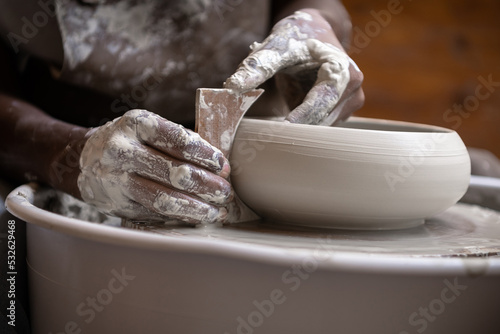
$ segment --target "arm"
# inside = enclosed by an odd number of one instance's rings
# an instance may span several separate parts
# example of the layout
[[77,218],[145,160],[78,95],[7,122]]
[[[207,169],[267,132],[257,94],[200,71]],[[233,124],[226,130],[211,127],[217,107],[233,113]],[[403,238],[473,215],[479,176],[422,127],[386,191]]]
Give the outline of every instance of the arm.
[[19,181],[35,181],[46,184],[80,198],[77,181],[79,173],[79,156],[86,139],[85,135],[89,129],[76,126],[56,120],[35,107],[15,97],[0,93],[0,159],[3,161],[0,172],[14,178]]
[[179,125],[144,110],[133,110],[100,127],[90,129],[77,126],[57,120],[35,107],[14,96],[19,93],[14,84],[17,78],[8,68],[15,68],[12,63],[0,63],[1,84],[8,93],[0,92],[0,172],[3,177],[14,178],[20,182],[35,181],[46,184],[82,199],[105,213],[129,219],[160,221],[176,219],[192,224],[203,222],[209,223],[226,220],[227,214],[226,206],[233,197],[232,188],[226,179],[229,174],[229,163],[222,153],[196,134]]
[[41,182],[79,197],[76,181],[79,172],[78,163],[78,153],[81,149],[87,129],[68,124],[54,119],[37,108],[17,97],[21,95],[18,76],[15,70],[16,64],[13,56],[9,50],[4,44],[0,42],[0,162],[0,174],[14,179],[19,182],[34,181]]

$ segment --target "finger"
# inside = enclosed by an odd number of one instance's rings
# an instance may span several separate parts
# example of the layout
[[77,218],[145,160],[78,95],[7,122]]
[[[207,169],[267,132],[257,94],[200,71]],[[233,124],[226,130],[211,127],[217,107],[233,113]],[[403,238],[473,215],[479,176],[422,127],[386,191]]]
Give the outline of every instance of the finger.
[[364,93],[361,87],[363,80],[363,73],[359,69],[355,63],[351,59],[351,66],[349,67],[350,73],[350,80],[346,88],[339,101],[331,112],[321,123],[321,125],[330,126],[347,119],[351,114],[362,107],[364,103]]
[[335,106],[339,99],[339,94],[335,86],[327,82],[322,82],[313,86],[306,96],[303,102],[286,117],[286,120],[292,123],[311,124],[319,124],[330,112]]
[[320,124],[331,112],[339,101],[350,81],[350,67],[349,58],[334,47],[324,43],[311,41],[307,43],[313,51],[314,58],[319,60],[324,61],[319,69],[316,82],[306,96],[303,102],[288,115],[287,120],[293,123],[316,124]]
[[169,121],[153,113],[140,114],[136,119],[137,125],[137,137],[146,144],[168,155],[176,158],[182,161],[186,161],[204,168],[224,178],[228,176],[230,172],[229,163],[220,150],[211,145],[196,133],[185,128],[175,123]]
[[167,156],[147,146],[143,146],[140,150],[137,150],[133,164],[133,172],[136,174],[160,184],[177,190],[199,198],[205,201],[219,205],[223,205],[229,202],[234,195],[232,188],[229,182],[221,177],[195,165],[183,162]]
[[130,199],[140,204],[149,211],[154,212],[167,218],[180,220],[192,224],[207,223],[224,222],[227,217],[227,210],[223,207],[218,207],[207,203],[172,189],[157,184],[150,180],[132,174],[130,181]]
[[254,89],[273,76],[280,68],[279,59],[279,52],[272,50],[262,50],[251,54],[242,62],[235,73],[228,78],[224,84],[224,87],[228,89],[232,89],[237,91],[244,92]]
[[271,35],[261,44],[257,44],[253,51],[240,65],[235,73],[226,80],[223,87],[244,92],[253,89],[257,87],[283,69],[289,67],[300,64],[305,64],[311,62],[311,57],[305,43],[301,42],[291,43],[288,37],[278,34]]
[[359,109],[363,106],[364,102],[364,91],[359,87],[354,93],[349,95],[345,98],[341,98],[333,110],[321,123],[321,125],[330,126],[334,125],[342,121],[344,121],[355,111]]
[[130,199],[126,205],[126,209],[122,208],[111,213],[115,216],[129,220],[138,221],[144,221],[150,223],[157,223],[166,221],[166,217],[148,209],[142,205]]

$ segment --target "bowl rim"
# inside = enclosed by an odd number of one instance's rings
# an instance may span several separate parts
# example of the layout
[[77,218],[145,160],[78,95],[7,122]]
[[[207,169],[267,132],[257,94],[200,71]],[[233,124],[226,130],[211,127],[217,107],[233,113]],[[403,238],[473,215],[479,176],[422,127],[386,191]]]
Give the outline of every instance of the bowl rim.
[[[327,131],[353,131],[357,132],[360,131],[367,132],[400,133],[429,134],[436,133],[452,134],[457,133],[455,130],[441,126],[397,120],[392,120],[355,116],[351,116],[346,120],[339,123],[334,126],[315,125],[292,123],[287,123],[290,127],[314,128],[315,130],[322,129],[331,129]],[[262,124],[271,123],[281,123],[284,119],[284,117],[244,117],[239,124],[252,123]],[[390,126],[402,128],[401,130],[391,130],[371,129],[359,128],[343,127],[342,124],[348,124],[351,123],[361,123],[372,124],[376,126]],[[418,129],[415,131],[405,131],[403,128],[411,128]]]
[[[243,118],[235,134],[231,155],[232,157],[235,148],[243,148],[245,142],[249,143],[283,145],[307,154],[307,150],[316,149],[336,155],[342,152],[346,154],[362,156],[363,162],[367,154],[374,154],[378,156],[395,157],[417,154],[424,154],[428,157],[453,157],[462,156],[467,151],[464,142],[458,133],[454,130],[436,126],[409,122],[357,117],[352,117],[345,123],[362,123],[367,127],[371,126],[375,129],[359,127],[327,126],[287,123],[276,117],[266,118]],[[406,131],[413,128],[415,131]]]
[[[146,250],[178,252],[218,257],[242,261],[283,266],[289,266],[299,263],[312,254],[311,250],[303,249],[296,249],[267,245],[254,244],[220,239],[215,240],[194,238],[179,238],[134,230],[103,225],[66,217],[38,208],[33,204],[38,190],[40,186],[34,182],[17,187],[7,196],[5,204],[8,211],[18,218],[30,224],[59,233],[88,241]],[[478,258],[428,257],[398,256],[384,254],[368,255],[364,253],[340,252],[330,253],[327,260],[318,262],[318,269],[329,271],[377,274],[424,275],[442,275],[475,276],[474,269],[484,266],[484,260],[488,261],[488,267],[479,275],[492,276],[500,276],[500,257]]]

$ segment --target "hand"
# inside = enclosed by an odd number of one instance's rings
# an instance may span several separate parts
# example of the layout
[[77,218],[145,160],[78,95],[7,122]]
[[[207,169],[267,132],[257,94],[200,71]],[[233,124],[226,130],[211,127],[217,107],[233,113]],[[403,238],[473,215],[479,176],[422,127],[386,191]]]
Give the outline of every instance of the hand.
[[278,85],[289,105],[293,110],[285,119],[293,123],[299,123],[331,125],[348,117],[352,112],[361,107],[364,101],[364,95],[361,86],[363,75],[355,64],[345,52],[328,22],[316,10],[308,9],[296,13],[283,19],[276,24],[267,38],[261,43],[255,43],[251,46],[252,52],[242,63],[237,70],[225,83],[225,87],[239,91],[246,91],[255,88],[276,74]]
[[78,178],[78,186],[84,201],[95,206],[103,212],[125,218],[141,220],[162,221],[169,219],[176,219],[192,224],[224,221],[227,215],[227,211],[224,206],[233,198],[232,188],[227,180],[230,170],[228,161],[218,149],[212,146],[195,133],[145,110],[131,110],[113,121],[90,131],[81,155],[80,162],[81,173]]

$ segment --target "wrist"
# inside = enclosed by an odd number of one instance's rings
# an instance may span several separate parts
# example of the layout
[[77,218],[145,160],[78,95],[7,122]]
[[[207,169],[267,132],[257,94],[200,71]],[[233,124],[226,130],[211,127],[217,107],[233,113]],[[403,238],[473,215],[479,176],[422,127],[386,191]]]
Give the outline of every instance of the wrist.
[[320,16],[329,23],[334,33],[340,44],[345,51],[348,51],[350,46],[351,41],[352,29],[352,23],[349,15],[343,6],[339,6],[336,11],[325,9],[320,9],[316,10],[316,14]]
[[81,197],[77,182],[80,171],[80,157],[84,146],[88,139],[89,129],[66,124],[66,128],[59,134],[61,146],[55,152],[49,161],[47,174],[48,178],[47,183],[52,187],[65,192],[77,198]]
[[350,17],[344,6],[338,1],[317,1],[311,5],[311,2],[295,1],[290,5],[286,6],[276,13],[274,19],[277,21],[287,16],[291,15],[296,11],[306,12],[312,16],[314,21],[326,21],[335,35],[339,42],[339,45],[348,52],[350,43],[352,31],[352,25]]

